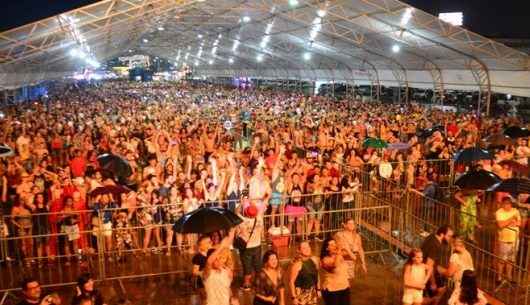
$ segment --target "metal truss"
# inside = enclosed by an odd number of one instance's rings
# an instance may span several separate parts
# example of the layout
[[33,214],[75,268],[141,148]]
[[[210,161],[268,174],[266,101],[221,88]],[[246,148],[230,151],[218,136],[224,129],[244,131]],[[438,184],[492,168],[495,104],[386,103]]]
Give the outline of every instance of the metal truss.
[[480,61],[476,59],[472,59],[467,61],[466,65],[473,75],[479,89],[478,112],[479,117],[483,113],[488,117],[490,112],[491,94],[491,83],[490,78],[489,71],[485,64]]
[[436,65],[429,61],[427,61],[425,65],[425,69],[430,72],[433,82],[433,93],[432,102],[434,103],[438,103],[443,104],[445,91],[444,90],[444,84],[442,72],[440,68]]
[[[17,73],[16,81],[30,83],[49,77],[58,77],[62,74],[75,70],[80,66],[67,54],[70,48],[86,43],[98,60],[103,61],[125,53],[130,49],[145,51],[153,55],[168,58],[174,57],[177,49],[198,48],[198,33],[210,41],[218,34],[224,35],[213,65],[190,54],[193,59],[201,60],[201,71],[217,71],[222,74],[256,77],[261,72],[288,79],[324,79],[356,84],[354,70],[369,67],[368,76],[375,99],[380,99],[380,70],[391,70],[400,88],[400,102],[408,102],[409,82],[407,78],[407,70],[428,71],[432,77],[435,103],[443,101],[444,89],[443,70],[468,68],[473,74],[481,93],[485,112],[489,114],[489,101],[491,93],[489,70],[521,71],[530,69],[530,56],[461,28],[446,23],[433,16],[397,0],[301,1],[296,7],[290,6],[286,0],[224,0],[208,1],[186,0],[103,0],[93,4],[0,33],[0,83],[9,78],[9,74]],[[264,36],[265,25],[272,20],[278,20],[278,26],[270,33],[271,41],[265,48],[260,47],[260,38]],[[317,37],[311,41],[309,37],[319,10],[326,11],[321,20]],[[230,45],[241,36],[241,51],[232,53]],[[304,52],[310,52],[313,56],[309,62],[300,58]],[[264,64],[257,64],[255,54],[264,54]],[[397,54],[390,51],[394,44],[401,45],[401,51]],[[405,11],[410,11],[410,20],[402,22]],[[228,61],[229,56],[237,60],[231,67]],[[242,21],[243,16],[251,17],[251,22]],[[156,31],[158,26],[163,26],[165,31]],[[141,42],[148,39],[148,44]]]
[[399,65],[397,66],[399,67],[392,69],[392,71],[393,75],[397,82],[399,87],[398,96],[398,103],[408,103],[409,101],[409,85],[406,70],[403,66]]

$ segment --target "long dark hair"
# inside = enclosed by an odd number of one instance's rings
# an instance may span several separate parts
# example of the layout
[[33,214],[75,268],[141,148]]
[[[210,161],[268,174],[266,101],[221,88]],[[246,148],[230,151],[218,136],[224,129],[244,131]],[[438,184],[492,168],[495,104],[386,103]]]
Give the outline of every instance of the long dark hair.
[[[263,256],[262,262],[264,266],[265,265],[268,263],[268,262],[271,256],[276,256],[278,259],[278,254],[273,250],[267,250]],[[279,265],[278,266],[279,268]]]
[[461,283],[461,291],[459,301],[464,304],[473,305],[479,301],[478,296],[478,291],[475,272],[471,270],[465,270],[463,273]]
[[412,265],[413,263],[414,258],[417,254],[422,252],[422,250],[418,248],[414,248],[410,251],[407,262],[405,263],[408,265]]
[[331,241],[335,241],[331,238],[328,238],[324,240],[321,247],[321,252],[320,257],[321,259],[325,257],[330,256],[330,254],[328,250],[329,244]]

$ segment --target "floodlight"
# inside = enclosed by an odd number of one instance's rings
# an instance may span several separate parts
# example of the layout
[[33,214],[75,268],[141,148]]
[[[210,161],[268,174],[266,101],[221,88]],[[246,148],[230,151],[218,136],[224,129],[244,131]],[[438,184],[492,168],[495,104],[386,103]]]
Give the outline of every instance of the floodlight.
[[461,12],[454,12],[450,13],[440,13],[438,18],[446,22],[455,26],[462,26],[463,24],[463,13]]

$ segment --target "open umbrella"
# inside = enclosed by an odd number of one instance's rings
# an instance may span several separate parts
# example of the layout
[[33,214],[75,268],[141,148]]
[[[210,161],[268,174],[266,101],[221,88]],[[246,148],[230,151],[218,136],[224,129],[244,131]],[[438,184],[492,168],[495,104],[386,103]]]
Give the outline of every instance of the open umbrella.
[[481,149],[477,147],[470,147],[472,148],[467,148],[460,151],[455,154],[454,161],[456,163],[463,164],[472,163],[481,160],[485,160],[492,159],[493,157],[491,153],[486,150]]
[[509,127],[504,130],[504,134],[510,137],[511,138],[519,138],[528,137],[530,136],[530,132],[528,129],[520,127],[521,126],[512,126],[510,127]]
[[0,158],[5,157],[10,157],[14,155],[15,154],[13,149],[6,145],[0,145]]
[[227,230],[238,225],[244,221],[237,215],[228,209],[216,207],[203,207],[184,215],[173,225],[173,230],[179,233],[198,233],[205,234],[223,230]]
[[445,128],[441,125],[437,125],[430,128],[423,129],[419,131],[418,131],[416,135],[420,138],[427,138],[431,136],[437,131],[444,132]]
[[483,170],[474,170],[465,173],[456,179],[454,184],[462,189],[475,190],[483,190],[488,189],[502,180],[495,174],[491,172]]
[[528,175],[529,173],[529,169],[527,165],[525,165],[513,160],[504,160],[500,162],[499,161],[499,165],[504,166],[506,165],[507,166],[514,172],[521,175]]
[[507,146],[513,145],[514,144],[514,140],[508,136],[504,134],[494,134],[483,139],[482,141],[485,145],[485,147],[489,149],[494,148],[504,148]]
[[98,155],[97,160],[101,168],[102,169],[112,173],[114,177],[118,180],[124,180],[128,177],[132,175],[132,169],[128,162],[124,159],[117,155],[111,154],[103,154],[99,156]]
[[366,138],[368,139],[364,140],[363,145],[365,147],[370,147],[378,149],[380,149],[388,147],[388,146],[387,142],[379,138]]
[[505,192],[517,195],[522,194],[530,194],[530,180],[525,178],[510,178],[496,184],[489,188],[488,191]]
[[127,193],[131,190],[130,189],[124,186],[118,185],[105,185],[107,186],[98,187],[89,193],[89,196],[94,197],[100,195],[107,194],[111,194],[116,198],[123,193]]
[[399,143],[393,143],[389,144],[387,148],[389,149],[398,150],[407,150],[412,146],[408,143],[401,142]]

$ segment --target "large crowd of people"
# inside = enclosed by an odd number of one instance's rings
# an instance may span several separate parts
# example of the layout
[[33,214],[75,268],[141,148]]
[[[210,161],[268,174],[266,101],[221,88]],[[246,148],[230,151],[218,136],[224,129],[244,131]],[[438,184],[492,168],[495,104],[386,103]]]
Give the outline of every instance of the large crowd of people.
[[[471,113],[458,114],[413,105],[394,105],[304,96],[298,93],[263,90],[240,90],[221,86],[178,84],[140,84],[125,82],[107,82],[92,86],[68,85],[41,101],[21,104],[4,109],[1,122],[3,143],[14,149],[14,155],[0,159],[2,221],[0,232],[5,239],[2,245],[2,259],[17,261],[27,266],[61,263],[69,264],[80,256],[104,249],[108,260],[121,260],[126,252],[150,254],[198,251],[193,272],[206,292],[206,304],[227,304],[230,294],[217,287],[229,290],[233,275],[230,248],[234,233],[247,239],[247,248],[241,255],[244,274],[243,288],[256,290],[255,304],[284,304],[286,290],[292,295],[294,304],[314,304],[321,295],[327,304],[344,304],[349,297],[349,281],[356,267],[367,270],[360,236],[356,232],[355,223],[344,215],[336,217],[325,212],[353,208],[354,196],[372,182],[362,180],[363,175],[390,180],[399,186],[426,190],[431,184],[442,184],[447,173],[426,160],[449,160],[461,149],[474,146],[485,135],[499,133],[507,126],[518,123],[516,118],[508,117],[479,119]],[[225,236],[215,235],[209,237],[173,233],[173,224],[184,214],[203,206],[222,206],[241,214],[244,221],[238,230]],[[323,242],[320,260],[314,258],[306,241],[299,244],[299,258],[294,262],[288,286],[284,288],[276,252],[261,253],[263,238],[269,229],[285,226],[289,232]],[[418,303],[419,289],[434,283],[425,281],[433,274],[465,274],[464,270],[433,270],[433,264],[425,263],[421,251],[414,251],[405,270],[406,304]],[[497,150],[494,160],[481,162],[481,166],[506,179],[514,175],[510,167],[499,165],[504,159],[526,164],[530,149],[528,141],[522,140]],[[131,166],[132,174],[124,179],[100,167],[97,157],[106,153],[122,156]],[[366,146],[364,140],[370,137],[382,139],[390,145],[385,150]],[[516,225],[499,212],[498,221],[510,227]],[[472,239],[472,222],[463,238]],[[343,226],[344,230],[333,236],[328,233]],[[424,258],[434,254],[423,249]],[[217,246],[209,252],[211,242]]]

